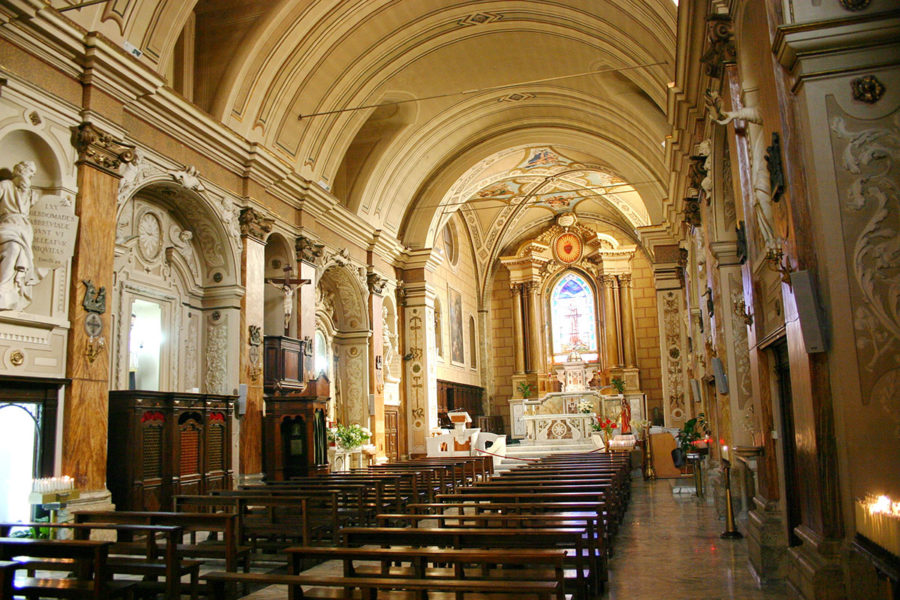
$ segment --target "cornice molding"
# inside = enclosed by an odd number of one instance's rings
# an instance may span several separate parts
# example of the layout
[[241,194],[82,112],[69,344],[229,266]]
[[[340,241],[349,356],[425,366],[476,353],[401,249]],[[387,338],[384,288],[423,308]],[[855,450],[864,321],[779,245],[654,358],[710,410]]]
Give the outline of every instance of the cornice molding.
[[[807,22],[780,26],[776,31],[772,49],[781,64],[801,80],[844,71],[855,71],[891,64],[896,65],[898,53],[886,50],[892,46],[896,48],[900,39],[900,9],[886,13],[853,15],[843,19]],[[877,48],[877,52],[866,52]]]

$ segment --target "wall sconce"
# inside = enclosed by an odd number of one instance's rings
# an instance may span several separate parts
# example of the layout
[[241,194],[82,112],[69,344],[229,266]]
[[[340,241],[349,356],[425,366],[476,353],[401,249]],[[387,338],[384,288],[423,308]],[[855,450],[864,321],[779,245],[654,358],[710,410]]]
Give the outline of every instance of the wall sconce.
[[743,320],[744,324],[748,326],[753,326],[753,316],[747,308],[745,302],[743,298],[738,300],[736,299],[733,304],[734,313]]
[[792,285],[790,275],[793,271],[788,260],[784,259],[782,250],[773,248],[768,250],[765,256],[768,266],[771,270],[780,274],[782,282],[787,284],[792,290]]
[[105,339],[101,336],[90,336],[88,339],[88,343],[85,351],[85,355],[89,363],[93,363],[105,347]]

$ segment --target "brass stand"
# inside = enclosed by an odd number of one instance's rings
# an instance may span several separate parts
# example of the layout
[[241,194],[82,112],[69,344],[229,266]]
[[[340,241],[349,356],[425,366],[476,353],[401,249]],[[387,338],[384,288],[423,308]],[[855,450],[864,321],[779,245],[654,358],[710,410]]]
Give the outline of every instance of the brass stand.
[[719,536],[724,539],[740,539],[744,537],[736,528],[732,503],[732,498],[730,486],[730,462],[723,458],[724,472],[725,497],[726,505],[726,531]]
[[656,480],[656,475],[653,463],[653,459],[649,428],[644,428],[643,459],[643,476],[644,480]]

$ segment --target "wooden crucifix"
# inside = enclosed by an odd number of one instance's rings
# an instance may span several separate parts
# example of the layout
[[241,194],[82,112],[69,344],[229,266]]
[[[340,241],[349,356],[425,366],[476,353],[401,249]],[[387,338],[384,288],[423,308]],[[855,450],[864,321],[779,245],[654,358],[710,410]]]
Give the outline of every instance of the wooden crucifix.
[[311,280],[307,279],[292,278],[292,267],[288,265],[284,267],[284,277],[267,279],[266,282],[276,288],[283,294],[284,312],[284,335],[288,336],[293,311],[294,295],[295,290],[301,285],[311,284]]

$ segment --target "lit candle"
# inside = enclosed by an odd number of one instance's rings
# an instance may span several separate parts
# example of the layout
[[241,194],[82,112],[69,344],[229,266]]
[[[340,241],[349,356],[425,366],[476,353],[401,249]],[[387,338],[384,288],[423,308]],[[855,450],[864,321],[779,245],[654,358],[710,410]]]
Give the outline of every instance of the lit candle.
[[723,445],[721,448],[721,455],[723,459],[728,460],[729,460],[729,449],[727,445]]

